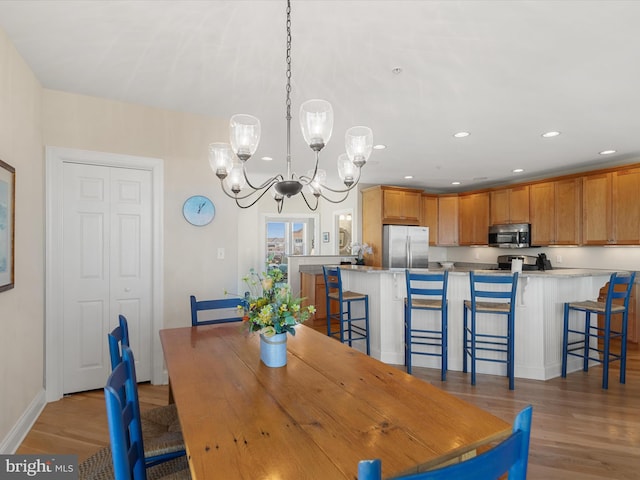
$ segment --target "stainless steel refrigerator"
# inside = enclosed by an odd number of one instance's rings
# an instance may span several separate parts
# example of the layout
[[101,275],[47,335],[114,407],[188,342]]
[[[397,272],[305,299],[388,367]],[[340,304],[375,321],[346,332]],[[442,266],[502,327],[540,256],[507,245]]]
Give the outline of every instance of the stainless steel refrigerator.
[[386,268],[428,268],[429,230],[427,227],[392,225],[383,225],[383,241],[382,245],[383,251],[382,267]]

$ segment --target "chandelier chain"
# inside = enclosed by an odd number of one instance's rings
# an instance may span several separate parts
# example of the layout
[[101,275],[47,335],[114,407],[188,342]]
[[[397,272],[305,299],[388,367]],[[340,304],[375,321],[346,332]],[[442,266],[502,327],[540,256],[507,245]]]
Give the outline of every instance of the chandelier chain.
[[292,41],[291,32],[291,9],[290,0],[287,0],[287,18],[286,25],[287,35],[286,42],[287,46],[286,51],[286,62],[287,66],[286,75],[287,79],[286,90],[286,124],[287,146],[286,158],[287,166],[287,180],[292,179],[291,172],[291,146],[290,148],[291,140],[291,45]]
[[286,94],[287,120],[291,120],[291,100],[290,96],[291,92],[291,45],[292,41],[291,32],[291,9],[290,2],[288,2],[287,9],[287,19],[286,24],[287,34],[286,43],[287,41],[286,56],[286,60],[287,68],[286,75],[287,79],[286,90]]

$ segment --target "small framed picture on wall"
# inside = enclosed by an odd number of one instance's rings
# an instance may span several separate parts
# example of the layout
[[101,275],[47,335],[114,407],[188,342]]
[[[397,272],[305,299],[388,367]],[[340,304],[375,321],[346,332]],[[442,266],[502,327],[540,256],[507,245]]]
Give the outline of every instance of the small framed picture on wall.
[[322,239],[323,243],[329,243],[330,241],[330,233],[328,232],[323,232],[322,235]]
[[14,231],[15,221],[14,217],[15,211],[15,168],[0,159],[0,292],[14,288]]

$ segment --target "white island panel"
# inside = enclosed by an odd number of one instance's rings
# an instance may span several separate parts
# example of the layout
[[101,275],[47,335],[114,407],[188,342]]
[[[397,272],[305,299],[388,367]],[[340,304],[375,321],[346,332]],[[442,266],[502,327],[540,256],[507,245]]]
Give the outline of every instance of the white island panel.
[[[520,275],[517,298],[515,326],[515,377],[545,380],[559,376],[561,372],[563,306],[565,302],[598,298],[599,289],[608,281],[611,271],[571,270],[567,269],[544,272],[524,272]],[[406,290],[404,270],[367,267],[347,267],[342,269],[344,288],[369,294],[371,355],[383,362],[400,365],[404,364],[404,320],[403,307]],[[449,301],[449,322],[448,337],[449,370],[459,371],[463,370],[463,301],[470,298],[469,278],[468,271],[451,271],[449,275],[448,297]],[[489,325],[495,333],[507,333],[505,316],[484,314],[478,317],[483,326]],[[506,364],[478,361],[477,366],[478,373],[506,375]],[[439,368],[440,358],[414,354],[413,365]],[[436,321],[439,317],[439,312],[414,311],[414,321]],[[580,359],[570,356],[568,371],[581,369]],[[578,314],[572,312],[570,320],[573,325],[578,322]],[[492,275],[506,272],[491,271]]]

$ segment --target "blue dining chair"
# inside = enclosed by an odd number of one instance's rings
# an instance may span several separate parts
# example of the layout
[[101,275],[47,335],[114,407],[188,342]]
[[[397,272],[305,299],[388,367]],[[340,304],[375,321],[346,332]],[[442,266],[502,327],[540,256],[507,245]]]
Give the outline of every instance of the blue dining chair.
[[128,327],[128,321],[124,315],[118,315],[118,324],[108,335],[109,350],[110,354],[111,367],[112,371],[118,364],[122,362],[122,355],[121,346],[124,345],[130,347]]
[[[122,346],[122,360],[114,369],[108,379],[104,391],[109,431],[114,480],[147,480],[147,478],[160,478],[168,474],[172,474],[179,478],[190,478],[186,457],[175,458],[165,464],[149,468],[146,462],[135,371],[135,361],[131,349],[127,346]],[[125,401],[121,398],[120,390],[125,390]]]
[[[325,283],[326,293],[327,335],[338,339],[343,343],[347,343],[350,347],[354,341],[364,341],[366,346],[366,354],[370,355],[369,316],[369,295],[343,289],[340,268],[332,266],[323,266],[323,272]],[[355,316],[352,304],[362,302],[363,316]],[[337,323],[337,330],[332,328]]]
[[[447,297],[448,271],[440,272],[412,272],[407,269],[405,273],[407,296],[404,301],[405,341],[405,363],[407,373],[412,374],[412,355],[436,356],[441,358],[441,380],[445,382],[448,365],[448,308]],[[412,315],[413,310],[433,311],[440,312],[439,326],[428,328],[426,322],[431,319],[422,319],[419,328]]]
[[[145,460],[147,467],[153,466],[170,460],[174,458],[186,455],[185,446],[180,427],[178,415],[175,403],[159,407],[144,411],[141,415],[142,430],[145,441]],[[108,340],[112,371],[123,362],[123,352],[125,348],[130,348],[128,324],[125,315],[119,315],[119,324],[108,335]],[[126,401],[126,390],[122,387],[119,392],[122,402]]]
[[[234,322],[239,322],[243,320],[243,314],[236,308],[240,305],[246,305],[246,298],[231,298],[197,301],[195,296],[190,295],[192,326],[216,324]],[[200,320],[197,312],[204,312],[208,312],[208,320]]]
[[[471,300],[464,300],[463,353],[463,372],[467,372],[468,357],[471,362],[471,384],[476,385],[476,364],[478,360],[506,364],[510,390],[514,390],[514,339],[516,295],[518,279],[518,272],[509,275],[489,274],[475,274],[472,270],[469,274],[470,282]],[[491,329],[478,329],[478,314],[505,315],[507,322],[506,334],[489,333]],[[489,352],[497,353],[497,355],[487,356]],[[505,358],[496,358],[503,354]]]
[[[526,480],[527,471],[532,415],[532,406],[528,405],[516,416],[511,435],[494,447],[470,459],[438,469],[393,478],[397,480],[495,480],[508,472],[508,480]],[[360,461],[358,467],[358,480],[382,480],[381,463],[380,459]]]
[[[568,355],[583,358],[583,371],[588,371],[590,361],[603,363],[602,389],[608,389],[608,376],[609,364],[614,361],[620,361],[620,383],[624,384],[626,380],[626,361],[629,301],[635,278],[636,272],[624,276],[614,272],[610,277],[605,302],[592,301],[566,302],[564,308],[562,377],[566,377]],[[569,328],[569,315],[571,311],[585,312],[584,322],[581,327]],[[591,324],[591,314],[604,315],[604,324],[601,328],[597,323]],[[620,352],[612,352],[611,347],[611,339],[620,339]],[[621,315],[620,327],[613,328],[611,322],[613,315]],[[589,340],[596,339],[593,346]],[[615,299],[622,302],[614,303]]]

